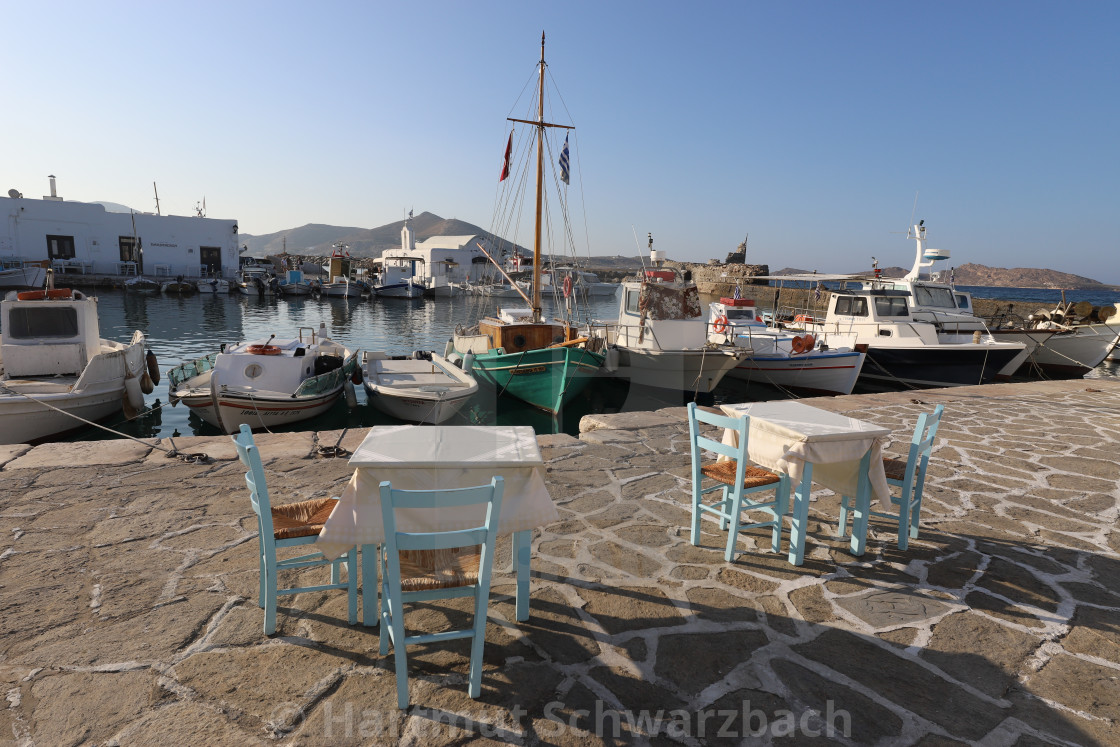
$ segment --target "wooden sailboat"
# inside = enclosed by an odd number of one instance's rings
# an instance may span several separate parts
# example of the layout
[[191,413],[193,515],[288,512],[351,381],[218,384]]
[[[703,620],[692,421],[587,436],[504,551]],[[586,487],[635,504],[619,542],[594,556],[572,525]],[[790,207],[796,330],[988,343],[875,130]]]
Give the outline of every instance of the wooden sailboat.
[[[530,308],[503,308],[494,316],[479,320],[477,332],[457,331],[453,338],[453,348],[462,358],[462,366],[477,379],[493,386],[501,396],[507,394],[531,405],[555,414],[584,388],[602,365],[605,356],[588,347],[588,338],[578,336],[577,327],[568,320],[544,320],[541,311],[542,212],[544,169],[545,130],[549,128],[574,129],[570,126],[547,123],[544,118],[544,84],[545,76],[544,37],[542,33],[536,120],[508,119],[512,122],[531,126],[535,129],[536,161],[535,218],[531,297],[524,297]],[[512,140],[511,133],[502,178],[507,176]],[[505,274],[495,257],[491,257],[501,272]]]

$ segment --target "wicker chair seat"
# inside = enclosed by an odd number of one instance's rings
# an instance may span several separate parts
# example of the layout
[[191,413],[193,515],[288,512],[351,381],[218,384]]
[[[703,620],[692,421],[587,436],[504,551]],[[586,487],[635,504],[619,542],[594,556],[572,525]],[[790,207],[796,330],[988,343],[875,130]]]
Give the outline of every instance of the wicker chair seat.
[[[734,485],[736,475],[737,461],[712,462],[701,465],[701,474],[729,486]],[[743,488],[748,489],[778,483],[781,479],[778,474],[757,466],[747,465],[745,468]]]
[[271,510],[275,539],[287,539],[308,536],[319,535],[337,503],[339,499],[326,497],[272,507]]
[[883,457],[883,462],[884,470],[888,479],[902,481],[905,477],[905,473],[907,466],[907,460],[900,460],[888,457]]
[[399,550],[402,592],[451,588],[473,585],[478,582],[479,567],[481,558],[479,546],[433,550]]

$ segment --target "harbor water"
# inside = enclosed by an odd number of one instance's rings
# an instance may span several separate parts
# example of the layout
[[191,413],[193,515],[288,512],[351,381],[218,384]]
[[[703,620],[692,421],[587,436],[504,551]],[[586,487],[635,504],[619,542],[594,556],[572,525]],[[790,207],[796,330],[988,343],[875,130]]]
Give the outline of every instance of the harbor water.
[[[497,299],[475,296],[419,300],[351,298],[265,298],[206,294],[186,296],[148,295],[105,289],[90,292],[97,296],[102,337],[126,343],[136,329],[145,333],[149,347],[158,357],[162,380],[144,400],[148,410],[130,422],[121,414],[102,423],[115,431],[142,438],[220,434],[216,428],[191,415],[184,404],[169,405],[167,369],[217,351],[221,345],[273,336],[290,338],[325,325],[330,337],[350,348],[365,351],[379,350],[399,356],[423,349],[442,353],[457,325],[470,326],[482,316],[494,313],[497,306],[525,305],[516,299]],[[584,414],[650,410],[684,403],[685,399],[660,390],[641,390],[602,376],[558,419],[483,387],[453,423],[490,423],[531,425],[540,433],[559,432],[578,433],[579,421]],[[399,422],[369,406],[361,386],[357,390],[358,407],[351,410],[342,398],[323,416],[275,430],[329,430]],[[741,381],[726,378],[716,390],[714,402],[780,398],[785,394],[764,386],[747,386]],[[585,314],[600,319],[617,317],[617,298],[594,298]],[[68,440],[100,440],[114,435],[89,426],[64,438]],[[1002,298],[1031,298],[1011,292],[1025,290],[1059,297],[1058,292],[996,288]],[[1117,364],[1104,363],[1089,376],[1120,376]],[[556,313],[556,302],[546,295],[543,312],[550,317]],[[1052,302],[1043,294],[1039,303]],[[1093,303],[1112,302],[1107,298]]]

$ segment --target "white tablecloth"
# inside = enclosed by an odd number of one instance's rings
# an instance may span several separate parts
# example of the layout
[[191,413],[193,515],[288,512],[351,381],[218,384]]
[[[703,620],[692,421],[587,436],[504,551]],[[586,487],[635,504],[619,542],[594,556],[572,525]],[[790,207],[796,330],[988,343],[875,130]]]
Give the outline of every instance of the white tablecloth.
[[[812,481],[843,495],[856,496],[860,461],[870,447],[871,454],[868,476],[873,497],[878,498],[885,508],[890,508],[890,493],[883,466],[880,438],[891,435],[889,429],[835,413],[815,408],[800,402],[789,400],[722,405],[723,412],[732,417],[751,416],[747,457],[763,467],[787,473],[795,485],[801,481],[806,463],[813,464]],[[737,432],[725,431],[724,442],[737,444]]]
[[[550,523],[560,518],[545,485],[543,462],[532,427],[470,426],[401,426],[373,427],[349,461],[356,469],[318,540],[317,547],[328,557],[340,557],[350,546],[381,543],[384,539],[379,490],[380,481],[389,480],[396,489],[438,489],[468,487],[487,484],[498,474],[505,482],[498,532],[502,534],[524,531]],[[479,526],[484,519],[484,506],[432,509],[397,510],[399,532],[451,531]]]

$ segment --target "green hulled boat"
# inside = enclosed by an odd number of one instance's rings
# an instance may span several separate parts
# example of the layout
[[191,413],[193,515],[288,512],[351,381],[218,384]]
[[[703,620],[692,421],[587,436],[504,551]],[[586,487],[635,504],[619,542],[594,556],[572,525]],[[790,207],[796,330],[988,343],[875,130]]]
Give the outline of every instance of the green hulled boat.
[[[598,372],[605,358],[599,350],[603,341],[578,336],[577,325],[573,323],[574,305],[570,283],[563,286],[567,319],[544,320],[541,311],[542,213],[546,131],[564,131],[564,146],[560,151],[558,189],[569,182],[569,156],[567,134],[573,127],[548,123],[544,121],[545,80],[544,37],[542,33],[537,94],[534,104],[536,119],[508,119],[513,123],[531,126],[532,136],[518,141],[536,146],[536,215],[533,249],[531,298],[522,291],[522,297],[529,308],[499,309],[497,316],[480,319],[476,330],[457,330],[453,338],[453,348],[462,358],[462,366],[479,380],[493,386],[500,396],[508,395],[551,413],[559,413],[567,402],[577,395]],[[511,130],[499,182],[510,177],[510,163],[523,163],[530,170],[532,159],[511,158],[515,134]],[[511,179],[505,191],[512,196],[527,194],[523,186],[529,177],[527,173],[520,179]],[[514,226],[521,211],[512,209],[495,211],[497,215],[507,217]],[[482,249],[514,288],[518,288],[494,257]],[[565,228],[548,234],[569,240],[573,233]],[[566,201],[562,196],[559,213],[566,217]]]

